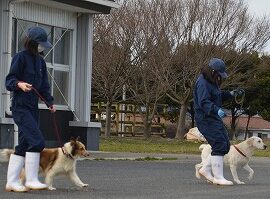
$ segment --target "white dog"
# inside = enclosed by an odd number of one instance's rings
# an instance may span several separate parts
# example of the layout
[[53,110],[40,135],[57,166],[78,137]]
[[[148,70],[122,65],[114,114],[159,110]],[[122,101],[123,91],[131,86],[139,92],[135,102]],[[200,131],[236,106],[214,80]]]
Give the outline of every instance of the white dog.
[[[254,172],[250,167],[248,164],[253,154],[255,149],[260,149],[265,150],[267,147],[263,142],[261,138],[254,136],[238,144],[234,145],[231,146],[230,149],[229,153],[224,156],[224,163],[230,166],[230,168],[234,181],[238,184],[245,184],[244,182],[239,180],[237,172],[237,168],[242,166],[245,170],[249,172],[248,180],[249,179],[250,180],[253,178]],[[200,145],[199,150],[201,151],[201,155],[202,161],[201,163],[195,165],[196,172],[196,176],[199,180],[201,177],[199,170],[203,165],[202,163],[211,153],[211,146],[208,144],[204,144]]]

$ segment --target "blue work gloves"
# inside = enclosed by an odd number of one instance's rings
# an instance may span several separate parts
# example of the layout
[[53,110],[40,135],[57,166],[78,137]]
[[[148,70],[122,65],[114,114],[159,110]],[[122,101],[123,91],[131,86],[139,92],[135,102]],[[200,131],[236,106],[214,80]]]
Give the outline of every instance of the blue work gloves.
[[220,108],[218,111],[218,114],[220,118],[224,118],[226,115],[224,111]]
[[232,90],[234,91],[230,91],[230,94],[235,97],[238,97],[239,95],[239,97],[244,95],[245,93],[245,91],[243,89],[239,88],[237,89]]

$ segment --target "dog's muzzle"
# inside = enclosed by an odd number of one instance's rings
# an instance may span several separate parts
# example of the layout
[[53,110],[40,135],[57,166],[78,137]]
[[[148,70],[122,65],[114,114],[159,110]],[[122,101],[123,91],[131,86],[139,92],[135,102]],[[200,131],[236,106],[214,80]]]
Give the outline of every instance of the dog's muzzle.
[[90,155],[90,153],[88,152],[83,153],[85,154],[81,154],[85,157],[89,157]]
[[264,151],[267,147],[267,145],[264,145]]

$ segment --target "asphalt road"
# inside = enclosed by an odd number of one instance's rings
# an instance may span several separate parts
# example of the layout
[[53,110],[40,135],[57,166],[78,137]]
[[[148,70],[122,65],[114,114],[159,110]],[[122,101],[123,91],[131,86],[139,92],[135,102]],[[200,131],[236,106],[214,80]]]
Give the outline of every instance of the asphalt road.
[[[270,158],[256,158],[252,160],[250,164],[255,172],[255,176],[253,180],[244,185],[236,185],[228,187],[222,187],[209,184],[205,181],[196,179],[194,173],[194,166],[199,160],[199,156],[186,156],[186,158],[181,158],[175,161],[147,161],[115,160],[104,160],[100,161],[92,160],[86,160],[78,162],[77,168],[78,174],[84,183],[88,183],[90,187],[82,189],[78,188],[74,185],[65,177],[59,177],[55,179],[55,183],[56,191],[33,191],[26,193],[10,193],[4,191],[4,186],[6,182],[6,177],[7,163],[0,163],[0,167],[1,171],[0,176],[0,199],[13,199],[17,198],[34,199],[67,199],[71,198],[78,199],[120,199],[124,198],[135,199],[163,199],[167,198],[172,199],[236,199],[240,198],[249,199],[270,199]],[[247,175],[245,171],[239,171],[239,177],[245,181]],[[228,166],[225,170],[225,175],[228,179],[232,179]]]

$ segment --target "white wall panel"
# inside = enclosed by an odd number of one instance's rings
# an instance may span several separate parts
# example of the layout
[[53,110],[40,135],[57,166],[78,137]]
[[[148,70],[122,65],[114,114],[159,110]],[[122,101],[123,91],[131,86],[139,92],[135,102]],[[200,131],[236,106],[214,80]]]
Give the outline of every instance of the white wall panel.
[[1,91],[0,100],[0,118],[2,118],[5,116],[6,100],[5,78],[6,74],[7,74],[10,63],[10,57],[11,55],[9,51],[9,42],[8,38],[11,33],[9,33],[9,14],[11,14],[7,11],[9,10],[8,4],[8,0],[0,0],[0,9],[1,7],[0,16],[0,87]]
[[32,21],[38,22],[39,23],[51,25],[60,27],[65,28],[75,29],[76,27],[77,15],[78,14],[67,11],[50,7],[33,3],[31,2],[25,2],[21,3],[16,3],[15,5],[14,14],[16,18]]
[[78,18],[77,43],[77,59],[76,69],[75,102],[75,112],[78,113],[79,119],[86,122],[90,121],[91,97],[91,87],[92,65],[92,45],[93,23],[93,16],[88,14],[83,14]]

